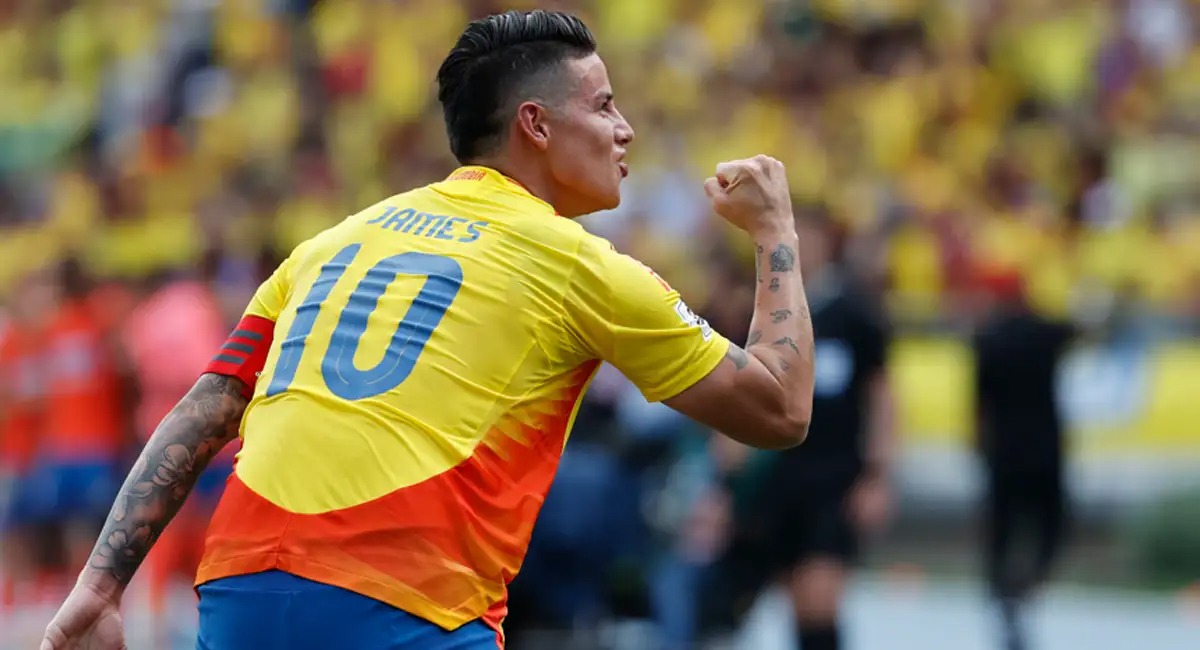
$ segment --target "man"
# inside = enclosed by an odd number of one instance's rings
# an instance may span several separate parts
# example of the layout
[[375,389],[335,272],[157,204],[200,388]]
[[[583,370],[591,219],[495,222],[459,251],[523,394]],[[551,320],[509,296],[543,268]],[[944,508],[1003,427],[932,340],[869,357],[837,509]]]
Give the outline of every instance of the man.
[[728,556],[731,580],[742,580],[747,589],[782,569],[794,605],[799,645],[805,650],[835,650],[844,646],[839,626],[842,598],[848,573],[857,555],[860,535],[877,531],[885,523],[889,505],[888,478],[894,443],[893,401],[884,365],[889,338],[887,325],[840,262],[839,232],[822,212],[803,213],[798,222],[807,293],[811,300],[816,362],[813,409],[816,415],[805,446],[781,453],[760,477],[740,476],[738,485],[761,480]]
[[540,12],[495,15],[469,25],[437,73],[451,150],[463,165],[446,180],[387,199],[300,245],[258,290],[237,329],[197,384],[156,430],[122,489],[88,566],[46,633],[42,648],[121,647],[119,601],[126,585],[210,458],[241,432],[243,447],[209,531],[199,576],[200,648],[365,648],[480,649],[501,646],[506,586],[518,570],[541,502],[550,483],[581,395],[602,359],[622,370],[652,400],[659,400],[748,444],[784,449],[804,440],[811,405],[812,343],[783,166],[768,157],[722,164],[705,185],[716,210],[755,238],[763,267],[754,326],[757,343],[745,351],[715,334],[651,271],[585,231],[570,218],[616,206],[632,130],[615,106],[607,75],[587,26],[570,15]]
[[[1025,600],[1047,579],[1062,539],[1065,505],[1063,482],[1064,459],[1062,418],[1057,405],[1056,376],[1059,363],[1075,335],[1075,326],[1046,320],[1029,308],[1020,276],[1014,272],[1000,272],[989,278],[987,292],[995,303],[991,313],[974,338],[978,445],[987,474],[985,512],[985,560],[989,587],[1001,610],[1005,648],[1019,650],[1027,646],[1020,611]],[[1034,539],[1032,562],[1014,562],[1014,537],[1026,529]]]

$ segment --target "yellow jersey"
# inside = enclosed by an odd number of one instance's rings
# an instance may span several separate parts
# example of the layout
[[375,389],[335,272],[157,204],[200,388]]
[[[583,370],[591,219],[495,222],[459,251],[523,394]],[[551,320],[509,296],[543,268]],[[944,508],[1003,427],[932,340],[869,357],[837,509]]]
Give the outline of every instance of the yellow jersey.
[[594,236],[494,169],[471,166],[456,170],[448,179],[382,201],[301,244],[257,291],[243,320],[209,370],[245,377],[254,388],[241,425],[242,449],[210,527],[196,585],[233,575],[276,569],[373,597],[451,630],[480,617],[497,629],[506,612],[506,588],[522,563],[533,527],[586,387],[602,360],[622,371],[653,402],[675,396],[715,369],[729,346],[653,271]]

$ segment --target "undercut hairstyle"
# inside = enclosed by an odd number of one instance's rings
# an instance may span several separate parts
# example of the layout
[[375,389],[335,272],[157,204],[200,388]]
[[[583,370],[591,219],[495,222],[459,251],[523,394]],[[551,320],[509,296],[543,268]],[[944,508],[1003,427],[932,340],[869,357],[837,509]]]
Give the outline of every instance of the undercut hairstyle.
[[562,75],[562,64],[569,59],[580,59],[596,52],[596,43],[591,31],[578,17],[565,13],[539,10],[527,12],[513,10],[474,21],[468,25],[440,67],[437,76],[439,101],[442,106],[451,151],[460,163],[465,164],[492,153],[502,144],[508,124],[522,102],[533,100],[552,105],[561,100],[570,89]]

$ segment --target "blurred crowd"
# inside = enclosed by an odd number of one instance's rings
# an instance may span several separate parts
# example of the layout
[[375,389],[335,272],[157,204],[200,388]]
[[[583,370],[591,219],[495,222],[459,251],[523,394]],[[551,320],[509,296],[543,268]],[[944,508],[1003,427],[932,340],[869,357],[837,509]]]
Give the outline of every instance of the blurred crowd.
[[1191,138],[1200,120],[1200,49],[1196,45],[1197,3],[1186,0],[876,0],[716,0],[500,2],[488,0],[250,0],[6,1],[0,4],[0,233],[0,286],[10,293],[24,273],[57,256],[75,253],[90,272],[124,280],[197,263],[207,247],[220,248],[228,263],[284,250],[377,197],[440,177],[451,165],[433,92],[432,72],[468,18],[503,8],[538,6],[577,10],[593,25],[613,74],[620,104],[639,133],[626,203],[619,214],[593,220],[596,229],[661,268],[668,279],[702,294],[711,260],[697,256],[697,243],[722,239],[696,187],[717,160],[768,150],[787,162],[797,201],[827,210],[862,244],[861,259],[902,319],[928,322],[969,312],[971,291],[997,273],[1016,271],[1028,278],[1040,308],[1064,313],[1080,301],[1128,297],[1158,314],[1193,321],[1200,304],[1200,198],[1195,190],[1200,148]]
[[[0,489],[6,527],[4,599],[82,563],[132,454],[216,350],[257,284],[295,244],[379,198],[440,178],[453,169],[432,81],[434,71],[468,19],[508,8],[566,9],[580,13],[596,33],[622,110],[637,131],[622,207],[584,219],[588,227],[654,267],[729,337],[744,336],[753,282],[748,243],[711,215],[700,184],[718,161],[766,151],[786,162],[798,211],[830,224],[843,261],[898,327],[954,327],[978,322],[987,296],[1019,283],[1036,311],[1057,317],[1124,304],[1155,330],[1192,336],[1200,329],[1200,65],[1200,2],[1193,0],[337,0],[0,0],[0,380],[0,476],[27,476],[36,489]],[[553,573],[555,587],[539,587],[542,617],[561,622],[646,606],[644,558],[656,554],[712,557],[727,513],[707,490],[725,456],[711,454],[702,436],[687,437],[690,424],[640,401],[619,376],[598,379],[562,470],[529,566],[529,584]],[[187,574],[192,541],[229,465],[225,458],[165,546],[158,575]],[[659,601],[687,591],[689,576],[668,569],[657,585],[686,581]]]

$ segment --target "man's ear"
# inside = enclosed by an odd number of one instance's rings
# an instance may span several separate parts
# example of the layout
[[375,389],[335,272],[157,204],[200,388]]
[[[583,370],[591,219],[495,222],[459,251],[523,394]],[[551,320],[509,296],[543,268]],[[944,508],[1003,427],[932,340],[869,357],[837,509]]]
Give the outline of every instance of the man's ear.
[[544,150],[549,146],[550,128],[548,121],[548,111],[544,106],[532,101],[525,101],[518,106],[516,114],[516,128],[518,135],[539,150]]

